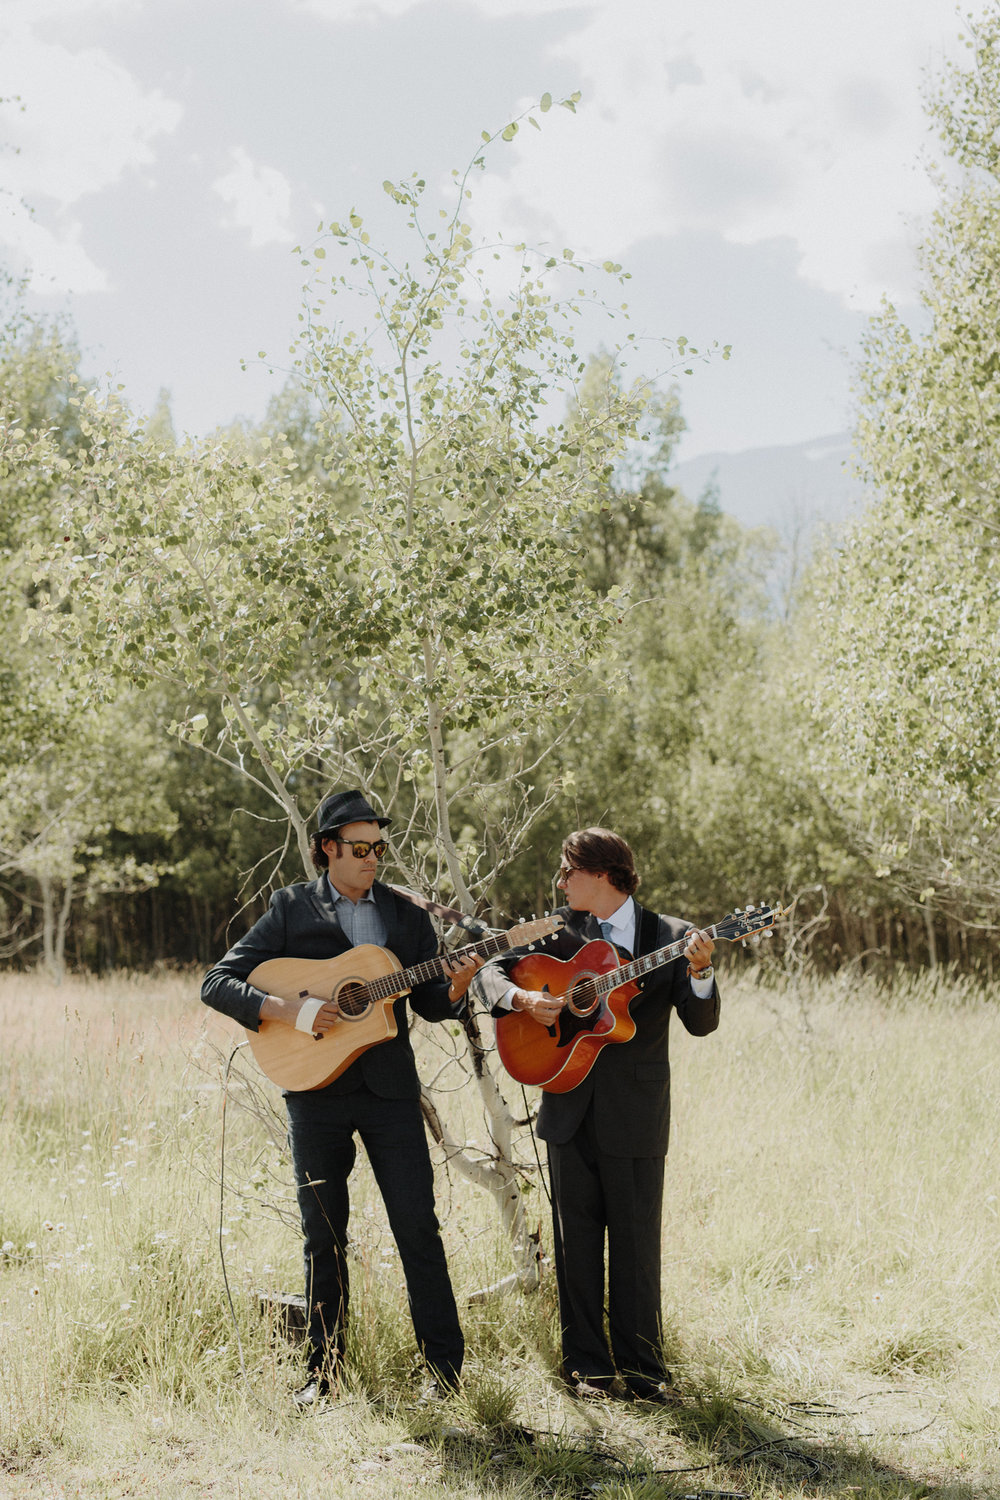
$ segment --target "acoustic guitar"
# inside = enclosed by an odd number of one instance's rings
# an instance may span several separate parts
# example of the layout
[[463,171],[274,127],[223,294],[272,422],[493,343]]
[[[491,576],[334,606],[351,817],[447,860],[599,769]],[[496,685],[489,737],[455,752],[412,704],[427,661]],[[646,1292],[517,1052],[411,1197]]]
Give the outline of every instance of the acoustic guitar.
[[[546,1092],[564,1093],[578,1086],[587,1076],[601,1049],[608,1044],[629,1042],[637,1029],[628,1009],[631,1000],[640,992],[635,980],[675,960],[683,953],[687,938],[623,964],[616,947],[601,939],[587,942],[568,962],[543,953],[531,953],[518,961],[510,975],[521,989],[543,991],[566,998],[555,1024],[547,1028],[521,1011],[510,1011],[495,1019],[497,1049],[504,1068],[517,1082],[539,1086]],[[706,929],[713,938],[736,943],[770,928],[791,908],[749,907]]]
[[[283,999],[336,999],[341,1013],[332,1029],[322,1036],[301,1031],[285,1023],[263,1019],[258,1031],[247,1030],[250,1047],[263,1072],[282,1088],[294,1091],[314,1091],[338,1078],[362,1052],[397,1035],[394,1001],[417,984],[443,976],[445,959],[440,956],[405,969],[388,949],[365,943],[329,959],[275,958],[259,964],[248,977],[249,984]],[[512,948],[529,945],[561,928],[564,919],[552,916],[528,922],[450,953],[446,958],[489,957]]]

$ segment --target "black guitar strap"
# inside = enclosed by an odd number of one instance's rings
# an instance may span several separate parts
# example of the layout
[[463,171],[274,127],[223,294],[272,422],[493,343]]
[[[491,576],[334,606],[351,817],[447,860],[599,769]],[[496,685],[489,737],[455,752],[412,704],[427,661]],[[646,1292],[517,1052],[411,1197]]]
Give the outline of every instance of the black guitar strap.
[[636,937],[636,951],[635,956],[639,957],[653,951],[658,947],[659,919],[657,914],[637,904],[638,918]]

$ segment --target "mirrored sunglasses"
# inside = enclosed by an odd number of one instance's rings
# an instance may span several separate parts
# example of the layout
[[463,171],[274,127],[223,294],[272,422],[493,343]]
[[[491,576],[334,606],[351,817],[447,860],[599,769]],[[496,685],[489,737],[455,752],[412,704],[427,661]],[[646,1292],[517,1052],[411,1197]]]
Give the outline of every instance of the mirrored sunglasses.
[[363,841],[350,841],[338,838],[333,841],[349,847],[354,857],[358,859],[366,858],[373,851],[377,858],[383,857],[388,848],[388,842],[382,839],[373,842]]

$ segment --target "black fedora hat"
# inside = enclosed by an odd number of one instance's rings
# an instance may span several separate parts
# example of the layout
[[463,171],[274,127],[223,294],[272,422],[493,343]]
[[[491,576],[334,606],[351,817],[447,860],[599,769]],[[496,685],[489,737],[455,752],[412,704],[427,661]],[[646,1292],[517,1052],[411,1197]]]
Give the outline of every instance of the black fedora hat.
[[375,822],[381,827],[387,826],[391,820],[378,815],[359,790],[350,790],[332,794],[324,800],[320,808],[317,833],[322,834],[333,831],[347,824],[358,822]]

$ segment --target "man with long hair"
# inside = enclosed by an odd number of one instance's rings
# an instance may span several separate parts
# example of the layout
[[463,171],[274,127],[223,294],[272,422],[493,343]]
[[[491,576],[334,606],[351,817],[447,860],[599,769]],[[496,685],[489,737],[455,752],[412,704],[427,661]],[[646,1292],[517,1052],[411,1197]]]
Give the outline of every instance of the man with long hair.
[[[664,1404],[675,1400],[663,1350],[660,1270],[663,1187],[670,1118],[669,1019],[674,1009],[689,1032],[705,1036],[719,1025],[719,1000],[711,960],[714,944],[709,935],[682,921],[646,910],[632,898],[639,882],[629,844],[610,830],[594,827],[570,834],[563,842],[557,885],[566,894],[565,927],[536,947],[566,961],[589,941],[603,938],[615,945],[624,961],[685,940],[682,958],[652,971],[629,1006],[636,1033],[630,1041],[600,1048],[586,1077],[567,1092],[543,1092],[536,1133],[547,1143],[552,1198],[554,1247],[562,1336],[562,1372],[572,1392],[582,1397],[617,1395]],[[508,1009],[523,1011],[541,1026],[553,1027],[566,1000],[562,995],[519,987],[509,975],[522,955],[516,951],[484,967],[476,981],[497,1016]],[[606,1245],[609,1337],[604,1331]]]

